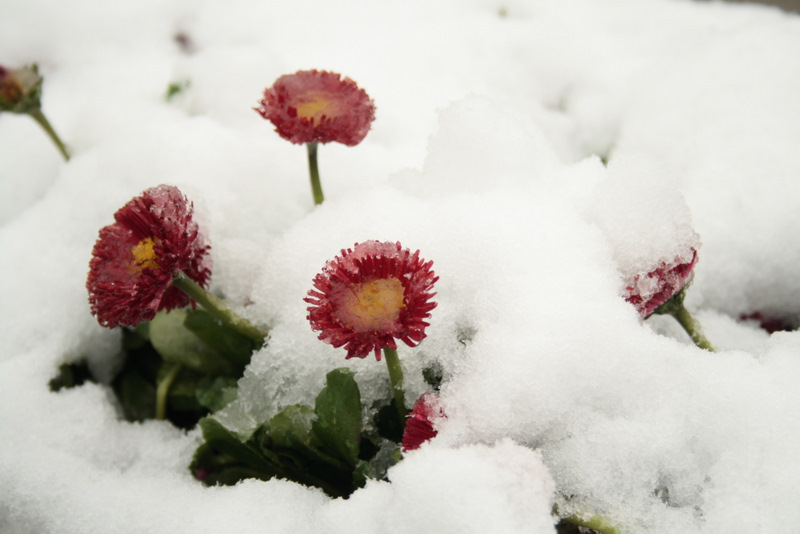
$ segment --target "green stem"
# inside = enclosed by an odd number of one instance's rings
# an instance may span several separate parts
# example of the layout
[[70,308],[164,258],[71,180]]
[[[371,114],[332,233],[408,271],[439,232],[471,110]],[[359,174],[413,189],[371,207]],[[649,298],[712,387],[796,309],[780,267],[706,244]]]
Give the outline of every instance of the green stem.
[[396,350],[387,347],[383,349],[388,370],[391,384],[398,413],[401,421],[404,421],[408,412],[405,406],[405,395],[403,383],[403,372],[398,355]]
[[166,417],[166,407],[168,394],[171,387],[183,367],[181,364],[174,364],[161,381],[158,383],[156,391],[156,409],[155,420],[164,420]]
[[597,516],[592,516],[586,519],[576,514],[561,519],[562,520],[575,526],[589,528],[601,534],[619,534],[620,531],[609,521],[607,519]]
[[317,159],[317,152],[318,142],[306,143],[308,154],[308,160],[312,193],[315,205],[321,205],[324,201],[324,197],[321,185]]
[[181,271],[173,278],[173,284],[219,320],[225,325],[255,341],[259,346],[263,344],[268,334],[259,329],[247,320],[230,310],[221,298],[205,290]]
[[35,108],[27,112],[45,131],[49,137],[56,146],[66,161],[69,161],[70,156],[65,146],[43,113],[40,108]]
[[701,348],[715,353],[715,350],[709,341],[705,336],[699,323],[693,318],[685,307],[682,305],[670,313],[689,335],[694,343]]

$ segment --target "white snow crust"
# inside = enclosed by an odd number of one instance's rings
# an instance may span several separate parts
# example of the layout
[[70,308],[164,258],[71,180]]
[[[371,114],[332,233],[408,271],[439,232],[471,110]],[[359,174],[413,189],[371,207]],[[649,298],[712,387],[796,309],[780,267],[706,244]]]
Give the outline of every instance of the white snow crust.
[[[117,2],[31,0],[4,4],[0,21],[0,62],[13,67],[36,61],[45,77],[43,109],[74,154],[66,164],[30,118],[6,114],[0,118],[0,531],[9,533],[206,532],[271,533],[554,533],[553,504],[562,512],[591,512],[613,520],[623,533],[790,532],[800,524],[800,331],[765,333],[748,314],[797,319],[800,307],[800,19],[771,8],[671,0],[247,1],[174,0]],[[212,245],[213,287],[247,317],[273,330],[269,345],[255,354],[240,384],[240,397],[218,417],[228,427],[245,435],[287,404],[313,401],[329,370],[346,365],[355,370],[365,403],[387,394],[386,366],[371,359],[345,361],[344,353],[317,340],[306,319],[304,297],[315,274],[341,250],[365,240],[399,241],[435,264],[437,303],[423,344],[399,350],[407,379],[407,405],[429,389],[420,376],[425,365],[439,361],[446,380],[440,396],[446,413],[438,437],[389,470],[390,482],[373,481],[346,500],[330,500],[320,491],[285,481],[245,481],[233,487],[203,487],[187,471],[200,431],[183,432],[163,422],[123,422],[107,385],[91,384],[54,393],[47,386],[60,364],[85,358],[107,384],[120,364],[119,332],[101,328],[90,314],[84,281],[96,233],[130,197],[161,183],[176,185],[192,199]],[[253,111],[264,89],[282,74],[313,68],[338,71],[363,87],[378,105],[374,128],[357,148],[326,144],[318,149],[326,203],[312,206],[304,149],[284,141]],[[625,277],[686,253],[687,247],[699,247],[699,262],[686,302],[719,352],[700,351],[668,316],[643,321],[621,295]],[[189,81],[188,89],[168,103],[164,97],[168,84]],[[175,34],[190,38],[190,54],[180,49]]]

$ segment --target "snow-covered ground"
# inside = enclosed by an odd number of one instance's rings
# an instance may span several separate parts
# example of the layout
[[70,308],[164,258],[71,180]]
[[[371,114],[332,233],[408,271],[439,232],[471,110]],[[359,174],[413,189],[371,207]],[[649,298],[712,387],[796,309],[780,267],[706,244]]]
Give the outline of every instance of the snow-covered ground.
[[[551,505],[605,515],[627,532],[790,532],[800,524],[800,332],[768,333],[743,316],[755,313],[797,322],[800,301],[800,18],[766,7],[659,0],[513,0],[293,2],[153,0],[118,2],[5,2],[0,19],[0,62],[11,67],[37,61],[45,78],[43,108],[74,154],[66,164],[32,120],[24,116],[0,115],[0,340],[0,531],[13,533],[212,532],[551,533]],[[61,363],[88,358],[96,374],[110,379],[120,360],[118,331],[103,330],[89,312],[85,283],[90,253],[98,231],[128,199],[161,182],[179,186],[194,202],[209,232],[214,262],[213,286],[253,320],[272,329],[271,344],[254,355],[235,402],[219,416],[227,426],[244,434],[286,405],[313,400],[329,369],[352,366],[367,401],[388,388],[384,366],[370,359],[344,362],[344,352],[318,341],[306,321],[304,297],[316,272],[341,249],[367,239],[398,241],[435,263],[438,296],[427,338],[417,349],[401,348],[409,404],[427,389],[419,370],[434,360],[442,363],[446,380],[441,397],[449,416],[435,441],[412,453],[388,473],[392,483],[373,481],[346,500],[331,500],[318,490],[277,480],[206,489],[186,469],[202,436],[156,421],[134,425],[120,420],[107,386],[92,384],[52,393],[47,385]],[[264,89],[282,74],[315,67],[352,77],[377,104],[377,119],[365,141],[353,148],[332,144],[320,147],[320,165],[327,201],[312,207],[304,149],[282,140],[254,110]],[[675,257],[697,232],[703,244],[687,304],[720,352],[700,351],[668,316],[643,321],[622,297],[624,274]],[[170,82],[189,86],[169,103],[164,96]]]

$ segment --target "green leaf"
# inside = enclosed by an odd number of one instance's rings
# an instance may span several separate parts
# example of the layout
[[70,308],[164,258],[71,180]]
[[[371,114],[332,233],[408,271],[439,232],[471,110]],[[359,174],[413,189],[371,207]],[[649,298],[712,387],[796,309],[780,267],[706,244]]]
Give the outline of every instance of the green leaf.
[[150,321],[143,321],[138,324],[132,329],[127,328],[122,332],[129,332],[134,334],[142,339],[147,342],[151,341],[150,340],[149,328],[150,326]]
[[[189,429],[194,427],[203,416],[208,415],[208,409],[199,403],[196,394],[198,383],[203,379],[203,375],[193,370],[182,367],[169,387],[167,394],[167,407],[166,414],[168,420],[178,427]],[[156,379],[156,384],[160,384],[168,373],[180,364],[164,362],[158,372]]]
[[[123,337],[123,348],[126,354],[123,366],[112,382],[112,387],[120,403],[125,419],[131,421],[140,421],[154,417],[155,411],[155,399],[156,379],[163,360],[150,343],[145,340],[141,340],[135,331],[125,329]],[[125,343],[139,338],[141,342]]]
[[377,478],[376,474],[372,466],[369,462],[360,459],[353,472],[353,485],[356,487],[365,487],[367,478],[371,478],[373,479]]
[[358,461],[360,434],[363,426],[362,419],[360,393],[354,378],[354,372],[344,368],[339,368],[328,373],[326,379],[326,385],[319,394],[316,399],[314,411],[317,417],[312,424],[312,430],[324,449],[334,454],[353,469]]
[[189,80],[182,80],[180,81],[172,82],[168,84],[167,90],[165,94],[165,100],[169,102],[176,96],[182,93],[188,89],[191,84]]
[[195,475],[208,484],[220,483],[225,484],[234,484],[244,478],[256,478],[267,480],[275,476],[277,472],[272,464],[250,442],[244,443],[234,434],[213,418],[207,417],[200,420],[199,425],[202,431],[205,442],[196,452],[190,468]]
[[269,434],[268,424],[263,424],[255,430],[249,441],[252,442],[265,457],[276,466],[281,466],[281,460],[277,454],[271,449],[272,443]]
[[112,384],[115,392],[120,402],[125,419],[129,421],[142,421],[153,418],[155,413],[155,393],[156,389],[154,383],[143,376],[135,372],[127,372],[118,376]]
[[371,439],[367,436],[362,434],[360,441],[359,448],[359,460],[369,460],[374,457],[376,453],[380,450],[379,446]]
[[124,351],[128,352],[132,350],[138,350],[144,348],[149,342],[149,321],[143,321],[133,328],[122,328],[122,346]]
[[377,455],[370,461],[375,477],[381,479],[386,478],[389,468],[398,463],[402,460],[402,453],[401,448],[398,444],[389,449],[388,454],[384,451]]
[[225,326],[205,310],[198,309],[185,314],[184,326],[192,332],[206,344],[218,353],[237,369],[239,377],[250,360],[255,347],[254,341],[234,330]]
[[49,385],[50,390],[55,392],[65,388],[71,388],[79,386],[86,382],[94,379],[85,361],[81,361],[76,363],[62,364],[59,368],[58,374],[54,378],[50,380]]
[[348,465],[330,454],[336,452],[324,450],[324,446],[313,431],[313,424],[316,414],[310,407],[298,404],[287,407],[269,421],[268,441],[262,442],[268,444],[269,449],[291,464],[293,468],[310,470],[319,469],[321,465],[325,465],[325,470],[349,470]]
[[302,442],[308,446],[312,446],[312,422],[315,416],[314,412],[310,407],[298,404],[288,406],[283,410],[271,418],[269,422],[269,435],[272,445],[276,447],[290,447],[291,440],[290,435],[292,434],[298,438]]
[[183,325],[188,313],[184,310],[174,310],[168,313],[161,312],[150,322],[149,329],[150,342],[163,359],[168,362],[181,364],[191,369],[214,374],[227,374],[232,372],[231,366],[221,357],[219,353],[207,345],[196,335]]
[[[243,441],[212,418],[204,418],[199,423],[206,442],[197,449],[191,468],[196,477],[208,484],[233,484],[244,478],[267,479],[277,477],[320,488],[332,497],[346,497],[375,473],[375,465],[359,462],[360,434],[362,428],[360,395],[351,370],[339,369],[328,374],[326,386],[319,394],[314,409],[300,404],[288,406],[255,431],[249,439]],[[361,447],[365,458],[373,456],[378,448],[371,442]]]
[[238,393],[237,380],[232,378],[219,376],[215,377],[206,376],[198,381],[195,390],[195,396],[200,405],[208,408],[211,412],[215,412],[223,408],[236,399]]
[[380,436],[396,443],[401,443],[404,430],[405,421],[401,420],[398,414],[394,399],[391,399],[390,403],[377,410],[373,418],[373,422],[379,436]]

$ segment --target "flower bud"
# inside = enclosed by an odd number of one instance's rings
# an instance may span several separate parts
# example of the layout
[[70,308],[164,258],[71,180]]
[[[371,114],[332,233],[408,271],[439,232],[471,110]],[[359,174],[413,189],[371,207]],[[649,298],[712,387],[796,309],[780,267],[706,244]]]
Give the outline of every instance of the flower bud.
[[34,64],[18,69],[8,69],[0,64],[0,111],[8,111],[22,114],[41,107],[41,94],[42,78],[38,73],[38,67]]

